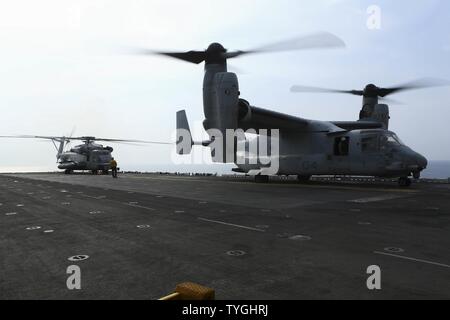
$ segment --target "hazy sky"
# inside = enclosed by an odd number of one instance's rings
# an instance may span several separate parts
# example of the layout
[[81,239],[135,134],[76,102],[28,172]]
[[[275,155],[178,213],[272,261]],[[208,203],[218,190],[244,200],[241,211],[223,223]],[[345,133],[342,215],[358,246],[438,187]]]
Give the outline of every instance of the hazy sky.
[[[331,31],[347,43],[347,49],[270,54],[244,57],[230,62],[238,71],[242,96],[254,105],[313,119],[330,120],[356,120],[360,109],[360,98],[342,95],[290,94],[289,89],[292,84],[358,89],[371,82],[381,86],[388,86],[423,77],[450,78],[450,2],[446,0],[377,0],[371,1],[341,0],[237,0],[220,1],[202,0],[103,0],[70,1],[60,0],[0,0],[0,96],[1,120],[0,135],[21,134],[52,135],[68,134],[76,125],[76,135],[90,135],[111,138],[125,138],[169,141],[175,127],[175,111],[185,107],[192,123],[202,120],[202,67],[160,57],[140,57],[114,53],[121,47],[142,47],[179,50],[204,49],[212,42],[221,42],[227,49],[245,49],[315,31]],[[393,97],[405,104],[391,106],[391,128],[410,146],[432,160],[450,159],[450,87],[403,93]],[[13,167],[35,166],[55,169],[55,152],[50,142],[1,140],[0,171]],[[138,147],[116,146],[115,155],[124,169],[145,165],[171,163],[170,148],[165,146]],[[367,9],[372,4],[381,8],[381,30],[372,30],[367,27]]]

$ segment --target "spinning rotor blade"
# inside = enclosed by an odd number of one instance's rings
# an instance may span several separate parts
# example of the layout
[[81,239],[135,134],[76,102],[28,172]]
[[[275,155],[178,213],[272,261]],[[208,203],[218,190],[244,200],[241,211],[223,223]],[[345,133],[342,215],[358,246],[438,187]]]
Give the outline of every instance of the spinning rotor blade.
[[[390,95],[404,91],[411,90],[415,90],[434,87],[445,86],[450,84],[450,82],[442,80],[436,79],[417,79],[419,80],[412,81],[405,84],[389,88],[381,88],[376,86],[372,84],[367,85],[363,90],[341,90],[322,88],[302,86],[296,85],[291,87],[290,91],[295,93],[302,92],[334,93],[340,93],[349,94],[367,97],[376,97],[385,98]],[[397,104],[399,102],[391,101]],[[390,100],[385,99],[386,102]]]
[[392,94],[404,91],[411,90],[415,90],[436,87],[449,85],[448,81],[437,79],[433,79],[424,78],[416,80],[410,82],[393,87],[389,88],[379,88],[379,97],[385,97]]
[[61,141],[63,140],[68,141],[74,140],[85,141],[102,141],[106,142],[125,143],[151,144],[170,145],[174,143],[166,142],[152,141],[136,140],[114,139],[103,138],[87,137],[67,137],[45,136],[23,135],[14,135],[10,136],[0,136],[0,138],[24,138],[39,139],[43,139]]
[[330,48],[345,47],[345,43],[338,37],[330,33],[325,32],[321,32],[303,36],[288,40],[244,51],[237,51],[229,52],[218,43],[211,44],[206,50],[202,51],[172,52],[158,51],[154,51],[146,49],[141,49],[133,50],[133,53],[143,55],[162,55],[196,64],[203,62],[223,60],[237,57],[244,55],[258,53],[281,52],[285,51],[302,50],[318,48]]
[[38,139],[57,140],[63,140],[70,141],[68,140],[73,138],[68,137],[47,136],[42,136],[24,135],[13,135],[11,136],[0,136],[0,138],[25,138]]
[[105,142],[122,143],[129,143],[148,144],[156,144],[169,145],[174,143],[166,142],[153,141],[135,140],[131,140],[117,139],[99,138],[93,138],[95,139],[91,139],[91,141],[101,141]]
[[326,32],[320,32],[309,35],[302,36],[268,45],[263,46],[258,48],[242,51],[228,52],[224,54],[226,58],[232,58],[248,54],[261,53],[282,52],[298,50],[334,48],[345,47],[345,42],[333,34]]
[[314,87],[302,86],[296,85],[291,87],[290,91],[296,93],[308,92],[323,93],[336,93],[351,94],[361,96],[363,95],[363,91],[357,90],[340,90],[324,88]]
[[204,51],[190,51],[186,52],[153,52],[160,55],[163,55],[182,60],[188,62],[196,64],[198,64],[202,62],[206,59],[206,52]]

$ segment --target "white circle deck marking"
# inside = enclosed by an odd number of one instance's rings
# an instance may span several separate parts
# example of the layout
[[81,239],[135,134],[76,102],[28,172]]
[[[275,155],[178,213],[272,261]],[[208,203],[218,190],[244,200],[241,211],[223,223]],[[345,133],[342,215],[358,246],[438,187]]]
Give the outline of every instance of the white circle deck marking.
[[71,261],[76,262],[85,260],[89,259],[89,256],[87,255],[74,255],[76,256],[69,257],[68,260]]
[[99,214],[103,212],[101,211],[91,211],[88,213],[93,214]]
[[183,210],[177,210],[173,212],[177,213],[185,213],[185,211]]
[[159,198],[163,198],[163,196],[159,195],[155,197]]
[[246,252],[241,250],[229,250],[231,251],[227,251],[226,254],[230,256],[242,256],[246,254]]
[[70,202],[63,202],[60,204],[67,206],[71,204]]
[[301,241],[308,241],[312,239],[310,236],[300,235],[294,235],[289,237],[290,240]]
[[151,228],[151,226],[149,225],[138,225],[137,228],[142,229]]
[[55,231],[53,230],[45,230],[44,233],[52,233]]
[[24,204],[18,204],[15,206],[20,207],[24,207]]
[[32,227],[27,227],[26,230],[37,230],[42,228],[39,226],[30,226]]
[[16,212],[11,212],[4,214],[7,216],[15,215],[18,213]]
[[64,189],[60,190],[61,193],[67,193],[68,191]]
[[384,248],[384,251],[395,253],[401,253],[405,252],[405,250],[401,248],[395,247],[386,247],[388,248]]

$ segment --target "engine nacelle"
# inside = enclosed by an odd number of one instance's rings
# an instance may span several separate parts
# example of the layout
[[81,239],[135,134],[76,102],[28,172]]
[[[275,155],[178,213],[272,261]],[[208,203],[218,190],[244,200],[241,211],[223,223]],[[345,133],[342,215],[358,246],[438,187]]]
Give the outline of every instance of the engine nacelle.
[[221,162],[225,163],[234,161],[234,150],[232,141],[227,141],[226,134],[227,129],[236,130],[238,125],[239,103],[239,89],[238,80],[236,74],[227,72],[220,72],[215,74],[212,85],[205,89],[204,93],[208,102],[207,109],[205,113],[207,117],[203,124],[209,135],[210,140],[214,142],[210,145],[217,150],[217,146],[222,146],[222,150],[221,154],[212,152],[213,162]]

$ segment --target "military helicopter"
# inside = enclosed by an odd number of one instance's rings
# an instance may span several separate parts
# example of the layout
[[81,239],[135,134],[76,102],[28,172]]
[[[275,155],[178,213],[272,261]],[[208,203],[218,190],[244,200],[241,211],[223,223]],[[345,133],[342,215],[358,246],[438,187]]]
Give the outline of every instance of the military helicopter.
[[[227,137],[227,130],[252,129],[257,133],[256,141],[264,136],[272,136],[267,130],[279,130],[279,150],[275,154],[271,151],[270,158],[278,161],[277,175],[297,175],[300,181],[308,181],[312,175],[349,175],[387,177],[398,177],[400,186],[409,186],[411,182],[410,175],[418,178],[427,165],[426,158],[405,145],[393,132],[388,131],[389,115],[389,107],[385,104],[378,104],[378,98],[409,88],[403,87],[385,89],[374,86],[367,86],[363,91],[350,91],[349,93],[363,95],[363,107],[358,121],[324,121],[310,120],[253,106],[248,101],[241,98],[237,75],[227,71],[227,63],[229,59],[251,54],[304,49],[345,47],[344,41],[332,34],[324,32],[309,35],[250,50],[230,52],[218,43],[211,44],[206,50],[182,52],[164,52],[139,49],[136,53],[147,55],[162,55],[196,64],[205,63],[203,86],[203,106],[205,119],[203,125],[209,136],[209,140],[195,142],[183,132],[190,131],[185,109],[177,112],[177,153],[184,155],[189,154],[193,145],[199,145],[210,148],[213,161],[225,163],[235,163],[237,167],[232,171],[253,174],[257,182],[268,182],[267,165],[260,162],[254,164],[251,160],[260,155],[245,147],[244,155],[246,162],[238,161],[237,145],[247,145],[254,139]],[[217,141],[222,143],[223,151],[217,157]]]
[[[71,174],[76,170],[88,170],[95,174],[101,173],[108,174],[112,157],[113,148],[109,146],[103,146],[94,142],[98,141],[127,144],[132,143],[142,144],[140,143],[167,144],[162,142],[154,142],[138,140],[131,140],[113,139],[99,138],[88,136],[79,137],[49,136],[17,135],[19,136],[0,136],[2,138],[14,138],[43,139],[52,141],[53,144],[57,152],[56,156],[58,164],[58,169],[64,170],[65,174]],[[84,142],[69,149],[65,150],[71,141],[81,141]]]

